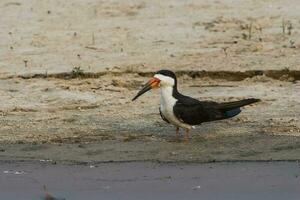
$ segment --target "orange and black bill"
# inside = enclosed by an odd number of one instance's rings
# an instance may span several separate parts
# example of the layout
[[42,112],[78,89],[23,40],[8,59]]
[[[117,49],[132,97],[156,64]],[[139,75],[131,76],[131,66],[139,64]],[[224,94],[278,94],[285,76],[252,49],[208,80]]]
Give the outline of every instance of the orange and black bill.
[[144,86],[137,94],[132,100],[133,101],[135,100],[140,96],[150,90],[155,88],[159,86],[160,80],[157,78],[154,77],[148,81]]

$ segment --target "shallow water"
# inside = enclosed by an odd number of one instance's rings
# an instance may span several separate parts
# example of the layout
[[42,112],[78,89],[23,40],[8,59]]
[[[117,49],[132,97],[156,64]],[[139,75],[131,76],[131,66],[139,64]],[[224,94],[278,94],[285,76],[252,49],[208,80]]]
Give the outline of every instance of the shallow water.
[[[274,200],[278,199],[299,199],[300,195],[299,185],[300,187],[300,167],[298,163],[294,162],[270,162],[266,163],[262,162],[254,163],[222,163],[200,164],[169,164],[147,163],[107,163],[95,165],[56,165],[41,163],[2,163],[0,166],[1,173],[0,182],[0,199],[8,199],[12,200],[23,199],[46,199],[46,193],[58,199],[120,199],[124,200],[143,199],[214,199],[237,199],[241,200],[252,199]],[[47,192],[44,190],[45,185]]]

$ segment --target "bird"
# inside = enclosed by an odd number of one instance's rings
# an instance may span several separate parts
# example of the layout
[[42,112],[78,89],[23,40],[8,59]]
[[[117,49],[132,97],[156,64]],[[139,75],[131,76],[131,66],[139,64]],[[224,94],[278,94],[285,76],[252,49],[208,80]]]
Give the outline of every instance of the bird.
[[134,101],[142,95],[151,89],[160,88],[160,101],[159,112],[161,117],[164,121],[173,125],[176,127],[176,134],[179,138],[179,128],[185,129],[184,141],[188,142],[190,137],[189,133],[192,128],[205,122],[209,122],[214,121],[232,118],[237,115],[241,112],[241,107],[255,103],[260,101],[260,99],[253,98],[249,98],[237,101],[225,102],[220,103],[212,101],[201,101],[196,99],[189,96],[184,95],[179,92],[177,88],[177,78],[174,72],[164,69],[156,72],[152,78],[148,81],[136,95],[131,101]]

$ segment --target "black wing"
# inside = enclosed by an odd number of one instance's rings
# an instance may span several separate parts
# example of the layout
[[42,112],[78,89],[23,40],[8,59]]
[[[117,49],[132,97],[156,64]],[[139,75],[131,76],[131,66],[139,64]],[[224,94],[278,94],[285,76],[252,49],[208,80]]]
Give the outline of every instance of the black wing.
[[259,99],[246,99],[238,101],[222,103],[218,103],[209,101],[199,101],[195,99],[189,97],[185,97],[177,101],[174,107],[174,113],[177,118],[182,121],[188,124],[193,125],[201,124],[202,122],[206,122],[218,120],[225,119],[233,117],[237,115],[241,112],[240,107],[254,103],[260,101]]
[[170,123],[163,115],[159,106],[159,112],[161,117],[165,122]]
[[202,124],[200,123],[211,121],[223,119],[226,117],[224,113],[225,112],[220,111],[217,107],[218,104],[214,102],[204,101],[201,102],[199,101],[192,103],[188,103],[190,104],[181,101],[177,101],[174,107],[174,113],[177,118],[182,121],[188,124],[193,125]]

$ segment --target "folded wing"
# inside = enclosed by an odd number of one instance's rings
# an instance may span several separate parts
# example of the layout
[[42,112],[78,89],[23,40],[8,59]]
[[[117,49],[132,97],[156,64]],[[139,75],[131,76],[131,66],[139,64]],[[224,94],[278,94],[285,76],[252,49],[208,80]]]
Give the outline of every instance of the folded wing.
[[237,115],[241,112],[240,107],[242,107],[259,101],[259,99],[249,98],[251,99],[246,99],[238,101],[229,102],[223,103],[219,103],[207,101],[201,101],[195,100],[186,102],[182,101],[177,101],[174,107],[174,113],[177,118],[182,121],[188,124],[193,125],[202,124],[200,123],[218,120],[225,119],[233,117]]

